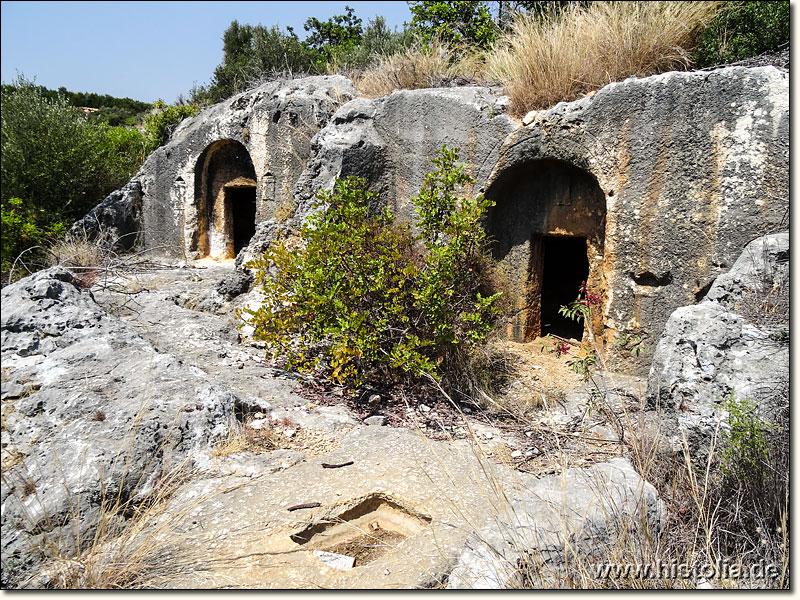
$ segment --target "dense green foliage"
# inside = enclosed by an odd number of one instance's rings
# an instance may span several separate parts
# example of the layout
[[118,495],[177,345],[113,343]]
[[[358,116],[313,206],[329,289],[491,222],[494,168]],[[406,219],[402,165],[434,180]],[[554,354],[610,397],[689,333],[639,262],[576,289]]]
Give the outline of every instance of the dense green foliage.
[[168,105],[160,100],[155,103],[154,107],[156,110],[145,117],[144,127],[148,140],[148,144],[147,148],[149,152],[162,145],[167,142],[170,136],[175,129],[183,120],[196,114],[202,109],[196,104],[192,103],[188,104]]
[[361,19],[355,16],[352,8],[346,7],[345,15],[335,15],[324,22],[314,17],[307,18],[304,28],[309,34],[303,42],[290,27],[284,33],[276,26],[271,27],[243,25],[234,20],[223,34],[223,62],[216,68],[209,86],[199,86],[192,90],[191,96],[194,101],[202,103],[217,102],[245,90],[259,82],[283,76],[295,76],[305,74],[319,74],[340,68],[364,68],[370,65],[378,55],[392,54],[410,45],[413,37],[409,31],[398,32],[389,30],[383,17],[376,17],[363,28]]
[[746,553],[761,559],[774,560],[770,553],[788,540],[790,431],[789,408],[789,379],[776,383],[774,391],[776,398],[781,398],[783,406],[770,414],[771,422],[766,421],[758,402],[750,398],[736,399],[733,392],[723,405],[728,414],[727,424],[721,429],[718,462],[719,471],[714,473],[719,485],[715,502],[719,508],[716,518],[720,525],[719,546],[723,552],[735,555]]
[[450,0],[437,2],[423,1],[408,2],[413,16],[412,25],[419,30],[422,40],[428,43],[435,38],[451,44],[464,44],[486,49],[495,39],[497,28],[492,18],[490,10],[486,2],[475,0]]
[[248,88],[253,82],[263,78],[274,77],[281,73],[292,74],[307,73],[312,71],[314,64],[314,57],[300,41],[296,34],[290,28],[285,34],[276,26],[268,28],[262,26],[240,25],[237,21],[233,21],[223,34],[223,62],[215,69],[210,86],[198,86],[191,91],[191,100],[202,103],[218,102]]
[[768,1],[744,1],[730,2],[724,11],[704,30],[699,39],[697,48],[693,55],[693,60],[696,66],[701,68],[730,63],[776,50],[789,43],[790,23],[790,2],[783,0],[770,0]]
[[304,25],[304,29],[309,33],[303,44],[318,56],[317,65],[322,69],[338,56],[350,53],[361,43],[363,36],[362,20],[356,17],[352,8],[346,5],[346,15],[335,15],[326,21],[321,21],[314,17],[309,17]]
[[[94,93],[68,91],[64,86],[55,91],[42,86],[36,86],[43,97],[54,102],[61,97],[65,99],[68,106],[94,108],[98,110],[89,114],[90,119],[113,126],[124,125],[132,126],[146,112],[152,108],[152,104],[134,100],[129,98],[120,98]],[[16,86],[9,84],[3,84],[3,88],[12,88]]]
[[471,48],[481,50],[489,48],[500,30],[508,30],[515,16],[521,13],[533,14],[540,19],[551,19],[572,5],[587,6],[592,2],[585,0],[496,0],[492,1],[472,0],[449,0],[443,1],[421,0],[408,3],[413,16],[411,25],[425,43],[435,39],[454,45],[463,44]]
[[768,460],[768,451],[767,441],[770,431],[770,426],[762,420],[758,414],[758,403],[748,398],[737,400],[731,392],[730,398],[723,404],[728,413],[728,421],[729,427],[722,431],[721,440],[722,449],[721,456],[721,470],[729,482],[747,483],[761,475]]
[[52,234],[62,233],[67,225],[87,212],[110,192],[124,184],[142,164],[148,149],[148,139],[137,130],[109,126],[92,120],[79,110],[69,105],[64,95],[52,96],[39,87],[21,77],[13,84],[2,87],[2,153],[0,164],[2,175],[2,209],[3,219],[2,272],[6,273],[15,257],[23,250],[36,244]]
[[287,357],[287,367],[305,371],[318,370],[333,380],[356,386],[366,381],[385,383],[407,380],[425,374],[457,382],[456,373],[464,358],[486,339],[497,311],[495,302],[499,294],[488,294],[486,240],[480,221],[491,203],[481,197],[473,199],[455,197],[456,188],[472,181],[456,163],[456,153],[443,148],[435,162],[437,170],[427,176],[420,195],[413,199],[419,219],[420,234],[415,236],[408,224],[396,224],[388,208],[371,215],[369,207],[377,200],[360,177],[338,181],[333,192],[321,192],[318,197],[324,210],[309,218],[302,227],[300,243],[287,239],[273,245],[266,254],[249,265],[255,269],[266,300],[257,311],[248,311],[258,339],[265,341],[274,357]]
[[26,249],[33,249],[46,242],[57,238],[64,234],[67,225],[61,221],[48,222],[47,213],[43,208],[36,209],[27,204],[20,198],[11,198],[2,201],[0,208],[0,213],[2,224],[2,275],[4,284],[6,275],[11,269],[15,258]]

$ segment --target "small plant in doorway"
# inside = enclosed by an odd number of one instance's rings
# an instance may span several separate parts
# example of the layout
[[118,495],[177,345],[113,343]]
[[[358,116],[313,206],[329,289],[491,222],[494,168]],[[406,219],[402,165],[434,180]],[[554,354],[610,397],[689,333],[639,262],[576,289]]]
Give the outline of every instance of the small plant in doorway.
[[566,363],[587,382],[590,380],[598,361],[597,349],[591,327],[593,315],[591,310],[602,303],[602,299],[587,287],[586,281],[582,281],[576,300],[567,305],[563,305],[558,309],[560,314],[572,320],[584,322],[589,333],[589,337],[593,347],[587,351],[582,348],[578,348],[577,352],[570,352],[571,346],[564,340],[549,333],[545,338],[552,346],[549,351],[555,353],[558,358],[565,354],[571,357]]

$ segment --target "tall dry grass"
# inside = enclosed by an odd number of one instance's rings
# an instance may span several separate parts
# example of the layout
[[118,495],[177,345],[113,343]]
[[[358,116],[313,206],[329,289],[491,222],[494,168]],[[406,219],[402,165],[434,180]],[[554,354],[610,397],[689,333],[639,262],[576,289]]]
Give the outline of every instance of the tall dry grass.
[[487,57],[485,68],[487,76],[503,83],[512,100],[513,112],[521,115],[531,110],[549,107],[560,101],[570,101],[610,83],[633,76],[642,77],[671,70],[684,69],[690,65],[689,53],[701,28],[711,20],[724,3],[715,1],[685,2],[596,2],[585,8],[573,5],[557,16],[541,21],[530,15],[518,15],[509,33],[501,37]]
[[479,55],[462,51],[442,41],[434,40],[427,46],[418,44],[399,53],[377,57],[376,65],[355,78],[355,86],[365,97],[376,98],[386,96],[397,90],[404,89],[417,89],[447,86],[460,80],[468,82],[482,78],[482,59]]

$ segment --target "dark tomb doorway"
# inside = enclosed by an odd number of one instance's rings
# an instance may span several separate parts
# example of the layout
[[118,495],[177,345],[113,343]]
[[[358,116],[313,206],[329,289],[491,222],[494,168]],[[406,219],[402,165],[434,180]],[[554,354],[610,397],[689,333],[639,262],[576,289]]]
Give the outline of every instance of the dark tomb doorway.
[[589,264],[587,256],[587,239],[582,237],[543,236],[542,243],[541,319],[541,335],[552,334],[566,338],[582,339],[584,330],[583,320],[576,321],[559,314],[559,308],[564,305],[569,305],[578,297],[581,284],[589,279]]
[[226,187],[225,192],[226,204],[232,218],[233,225],[232,232],[234,251],[234,255],[238,255],[241,249],[248,245],[255,232],[256,208],[256,187]]

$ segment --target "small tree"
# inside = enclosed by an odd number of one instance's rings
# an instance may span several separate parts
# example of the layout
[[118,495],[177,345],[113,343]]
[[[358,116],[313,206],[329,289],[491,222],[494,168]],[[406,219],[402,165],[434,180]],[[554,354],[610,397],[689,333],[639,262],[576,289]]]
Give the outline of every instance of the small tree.
[[257,339],[265,341],[274,358],[285,356],[288,367],[304,371],[317,370],[335,381],[357,386],[368,380],[383,383],[403,381],[427,374],[456,385],[469,361],[467,356],[486,340],[498,311],[494,304],[500,294],[488,292],[486,239],[480,221],[491,203],[483,198],[456,198],[455,189],[472,181],[456,163],[456,153],[443,148],[434,162],[437,169],[426,177],[420,196],[412,199],[417,209],[421,233],[415,236],[408,224],[396,224],[389,209],[369,213],[376,200],[363,179],[353,177],[337,182],[333,192],[322,192],[317,196],[325,210],[309,218],[301,228],[299,244],[285,238],[252,263],[265,296],[265,302],[257,311],[247,311]]
[[151,152],[168,141],[172,133],[183,120],[200,112],[200,107],[195,103],[176,105],[168,105],[162,100],[158,100],[154,105],[155,111],[145,117],[144,128],[148,138],[148,152]]
[[[72,222],[86,213],[109,193],[125,183],[141,165],[147,152],[145,137],[136,130],[108,126],[88,118],[78,109],[69,105],[64,93],[53,94],[20,76],[12,85],[2,85],[2,99],[0,111],[2,118],[2,151],[0,155],[0,170],[2,174],[2,217],[3,221],[2,270],[4,280],[15,258],[22,252],[62,234]],[[27,253],[26,263],[30,264],[31,253]]]
[[321,69],[339,54],[348,54],[361,44],[363,32],[361,19],[355,16],[354,10],[350,6],[345,6],[346,14],[342,15],[335,15],[326,21],[321,21],[314,17],[309,17],[304,24],[304,28],[309,34],[303,43],[319,56],[318,62]]
[[485,2],[474,0],[451,0],[447,1],[415,1],[408,3],[413,16],[411,24],[420,32],[423,41],[428,42],[435,38],[451,44],[465,44],[482,48],[488,48],[494,40],[497,33],[497,28],[492,18],[490,9]]

